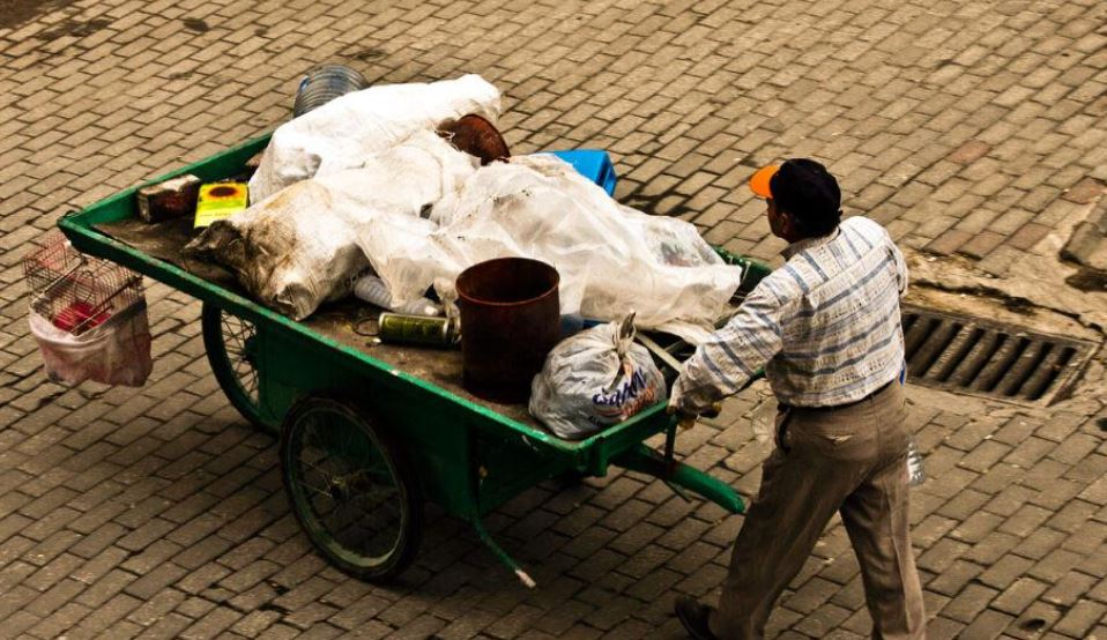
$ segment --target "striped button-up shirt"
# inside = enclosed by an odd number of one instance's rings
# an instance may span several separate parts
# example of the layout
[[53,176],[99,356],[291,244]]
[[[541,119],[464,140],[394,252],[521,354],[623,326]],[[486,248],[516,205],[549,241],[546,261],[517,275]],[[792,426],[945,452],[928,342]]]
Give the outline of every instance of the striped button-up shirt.
[[907,270],[902,255],[886,231],[878,224],[861,216],[845,220],[834,234],[795,243],[784,252],[787,263],[760,281],[728,324],[697,348],[674,385],[670,405],[691,412],[700,412],[722,397],[736,392],[762,367],[779,402],[795,406],[836,406],[860,400],[897,377],[903,365],[904,350],[899,301],[907,286]]

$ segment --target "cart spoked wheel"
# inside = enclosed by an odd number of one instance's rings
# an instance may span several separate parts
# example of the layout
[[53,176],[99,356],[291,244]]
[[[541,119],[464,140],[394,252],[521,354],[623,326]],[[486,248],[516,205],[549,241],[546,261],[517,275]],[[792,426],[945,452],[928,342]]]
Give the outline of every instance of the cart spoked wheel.
[[262,418],[260,407],[260,378],[258,366],[258,343],[256,326],[251,322],[228,313],[213,304],[204,303],[202,311],[202,331],[204,343],[210,365],[216,378],[228,399],[238,412],[254,426],[262,428],[276,428],[275,424]]
[[340,401],[322,397],[310,397],[297,403],[286,417],[282,430],[280,451],[284,484],[295,514],[314,545],[331,563],[346,573],[368,580],[383,580],[399,574],[415,557],[420,540],[422,525],[422,500],[418,485],[400,450],[358,409]]

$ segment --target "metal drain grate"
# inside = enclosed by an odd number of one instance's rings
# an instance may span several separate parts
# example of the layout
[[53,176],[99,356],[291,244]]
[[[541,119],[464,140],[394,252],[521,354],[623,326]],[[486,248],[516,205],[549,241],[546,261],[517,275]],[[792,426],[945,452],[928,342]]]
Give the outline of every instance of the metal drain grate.
[[904,306],[902,313],[908,371],[912,382],[951,391],[982,395],[1014,402],[1046,405],[1066,393],[1093,353],[1096,345],[1088,342],[1030,332],[1021,328],[980,319]]

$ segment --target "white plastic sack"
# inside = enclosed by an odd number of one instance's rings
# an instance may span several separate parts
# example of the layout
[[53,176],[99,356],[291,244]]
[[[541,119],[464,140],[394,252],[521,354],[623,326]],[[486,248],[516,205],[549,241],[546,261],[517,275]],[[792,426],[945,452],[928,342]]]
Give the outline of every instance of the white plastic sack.
[[449,121],[468,114],[478,114],[495,124],[500,112],[500,95],[497,89],[479,76],[470,74],[457,79],[424,84],[418,83],[375,86],[342,96],[279,127],[272,136],[259,168],[249,182],[251,201],[258,202],[299,181],[316,176],[324,176],[361,166],[368,156],[384,151],[420,130],[432,130]]
[[151,346],[152,342],[145,301],[139,301],[118,312],[100,324],[76,336],[57,327],[48,319],[30,309],[29,316],[31,332],[39,347],[48,377],[58,383],[73,386],[89,380],[109,385],[142,386],[152,370]]
[[582,439],[608,426],[622,422],[648,407],[667,400],[667,391],[663,377],[646,349],[633,341],[635,333],[633,313],[620,323],[613,322],[595,327],[566,339],[556,346],[549,354],[542,370],[533,380],[529,409],[530,413],[556,435],[566,439]]
[[215,261],[234,272],[240,284],[260,302],[298,321],[307,317],[323,302],[348,296],[359,275],[368,269],[370,262],[356,241],[359,237],[370,246],[392,243],[394,269],[402,269],[403,262],[417,257],[404,254],[430,235],[438,226],[420,215],[447,192],[454,191],[479,164],[478,159],[458,151],[431,131],[418,131],[399,145],[363,159],[364,166],[299,182],[230,218],[216,222],[186,247],[187,253]]
[[472,173],[457,192],[449,192],[434,206],[431,217],[440,227],[425,239],[380,228],[362,227],[357,240],[388,287],[395,303],[402,304],[420,297],[437,278],[453,281],[467,266],[495,258],[517,256],[542,260],[554,266],[562,277],[559,294],[562,315],[579,313],[587,318],[612,321],[621,319],[629,309],[638,309],[638,326],[672,332],[694,342],[703,341],[727,308],[727,304],[741,281],[742,269],[724,264],[691,224],[672,218],[648,215],[621,205],[563,161],[547,154],[512,158],[510,163],[493,163]]

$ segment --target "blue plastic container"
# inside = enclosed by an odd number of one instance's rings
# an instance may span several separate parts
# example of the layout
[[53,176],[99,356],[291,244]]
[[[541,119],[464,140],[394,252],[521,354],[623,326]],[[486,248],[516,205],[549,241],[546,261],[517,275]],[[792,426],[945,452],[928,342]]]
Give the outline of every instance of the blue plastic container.
[[572,165],[578,172],[603,188],[610,195],[614,195],[617,177],[613,164],[607,152],[600,150],[571,150],[549,152]]

